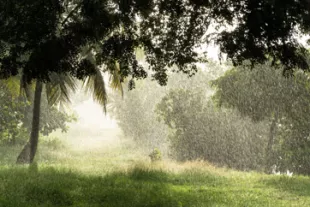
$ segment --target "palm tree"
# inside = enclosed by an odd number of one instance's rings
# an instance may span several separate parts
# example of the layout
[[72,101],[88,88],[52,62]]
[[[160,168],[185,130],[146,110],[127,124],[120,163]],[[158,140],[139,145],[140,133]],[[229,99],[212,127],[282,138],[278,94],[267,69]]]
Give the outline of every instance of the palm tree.
[[50,83],[45,84],[38,80],[36,80],[35,85],[34,95],[32,95],[28,84],[24,81],[27,79],[23,76],[21,80],[21,90],[25,92],[27,98],[33,100],[32,122],[31,125],[30,137],[28,141],[19,155],[17,159],[17,163],[32,163],[36,153],[38,144],[40,120],[40,114],[41,116],[40,110],[41,108],[42,92],[44,88],[46,90],[47,98],[50,105],[58,103],[64,103],[70,101],[69,96],[70,93],[75,91],[76,87],[74,79],[71,76],[63,74],[50,74]]
[[[49,75],[50,79],[49,83],[45,84],[38,80],[36,81],[35,90],[33,98],[33,105],[32,124],[29,141],[28,141],[19,155],[16,163],[20,164],[27,163],[32,163],[34,159],[37,149],[39,137],[40,113],[42,94],[43,88],[45,88],[49,105],[70,103],[70,94],[76,90],[76,80],[69,74],[58,74],[54,73]],[[95,101],[102,105],[105,113],[106,112],[107,98],[107,93],[102,69],[95,67],[95,74],[87,77],[84,81],[84,85],[87,92],[91,93]],[[115,63],[107,66],[108,67],[115,67],[110,70],[104,70],[107,71],[114,71],[114,72],[110,74],[110,80],[112,88],[122,90],[122,86],[120,76],[118,72],[119,67],[116,61]],[[21,83],[21,89],[26,93],[27,97],[31,97],[29,91],[29,87],[26,83],[26,77],[23,77]],[[92,56],[87,57],[92,59]]]

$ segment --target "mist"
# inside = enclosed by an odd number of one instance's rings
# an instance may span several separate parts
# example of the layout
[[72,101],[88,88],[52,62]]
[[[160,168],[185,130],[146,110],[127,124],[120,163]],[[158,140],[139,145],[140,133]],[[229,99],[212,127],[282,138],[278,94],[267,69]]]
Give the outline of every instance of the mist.
[[77,121],[70,124],[68,132],[61,135],[66,137],[65,139],[68,144],[71,148],[78,149],[86,151],[98,150],[102,148],[107,147],[114,144],[119,144],[120,140],[121,133],[120,129],[117,125],[116,120],[112,119],[109,114],[105,114],[101,106],[97,103],[91,98],[88,99],[80,103],[75,105],[72,109],[77,115]]
[[[102,106],[96,102],[81,88],[71,97],[72,101],[68,111],[76,116],[76,120],[68,124],[68,130],[63,133],[59,129],[47,136],[56,139],[63,144],[67,150],[68,159],[73,159],[69,152],[82,157],[87,153],[90,164],[92,159],[98,160],[119,155],[126,166],[130,166],[132,162],[140,162],[153,163],[154,160],[169,163],[176,162],[180,163],[202,161],[218,167],[228,168],[243,171],[253,171],[277,174],[307,173],[307,165],[288,157],[286,153],[297,153],[292,148],[292,140],[288,135],[288,130],[294,131],[303,128],[301,124],[292,125],[295,119],[291,116],[302,116],[297,108],[290,108],[290,103],[286,103],[288,94],[302,93],[299,84],[283,77],[279,71],[273,71],[268,64],[259,66],[248,72],[241,68],[229,69],[229,65],[222,65],[217,62],[210,62],[206,64],[200,64],[197,74],[190,78],[185,74],[169,74],[169,80],[167,86],[160,86],[150,78],[143,80],[135,81],[135,89],[130,89],[127,81],[123,83],[123,95],[118,91],[108,87],[108,95],[107,112],[105,113]],[[294,78],[302,81],[308,76],[302,73],[298,73]],[[297,98],[295,104],[302,104],[302,96],[301,99]],[[256,82],[246,81],[246,79],[258,80]],[[305,154],[299,154],[300,158],[309,155]],[[280,95],[277,91],[283,91]]]

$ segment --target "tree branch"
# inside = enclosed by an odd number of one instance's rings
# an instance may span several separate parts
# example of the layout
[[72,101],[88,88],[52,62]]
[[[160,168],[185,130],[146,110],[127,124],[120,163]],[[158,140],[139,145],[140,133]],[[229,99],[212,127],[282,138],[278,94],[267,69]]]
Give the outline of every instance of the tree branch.
[[64,26],[67,22],[69,19],[70,18],[75,14],[73,13],[76,13],[78,9],[82,6],[83,1],[81,1],[68,15],[61,24],[61,26]]

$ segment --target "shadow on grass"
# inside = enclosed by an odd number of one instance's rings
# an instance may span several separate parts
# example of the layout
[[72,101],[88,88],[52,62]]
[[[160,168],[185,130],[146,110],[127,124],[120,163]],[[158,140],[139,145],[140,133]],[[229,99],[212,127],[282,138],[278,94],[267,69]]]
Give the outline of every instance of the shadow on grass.
[[[259,198],[244,198],[235,196],[236,190],[230,189],[226,189],[230,182],[225,178],[206,173],[189,171],[178,174],[168,173],[160,170],[146,169],[137,167],[126,173],[113,173],[103,176],[90,176],[66,170],[61,170],[53,168],[45,168],[38,171],[20,167],[12,168],[0,168],[0,206],[10,207],[39,206],[84,206],[90,207],[94,206],[123,207],[141,207],[175,207],[188,206],[192,207],[199,206],[249,206],[249,204],[258,204],[250,206],[267,206],[266,202]],[[245,188],[241,193],[247,192]]]

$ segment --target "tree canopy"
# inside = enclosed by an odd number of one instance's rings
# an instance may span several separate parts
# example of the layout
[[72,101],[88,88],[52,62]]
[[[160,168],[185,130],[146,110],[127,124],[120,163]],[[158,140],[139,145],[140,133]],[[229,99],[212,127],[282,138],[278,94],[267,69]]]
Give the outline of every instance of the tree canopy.
[[[196,62],[205,59],[196,49],[200,46],[206,44],[217,43],[224,54],[236,64],[240,64],[245,60],[250,60],[253,64],[273,60],[274,65],[280,63],[285,65],[288,70],[297,67],[305,70],[310,69],[305,57],[307,50],[298,41],[299,34],[307,34],[310,27],[310,2],[306,0],[243,0],[239,1],[231,0],[83,0],[5,0],[0,2],[0,77],[4,78],[15,75],[22,70],[29,82],[32,78],[49,81],[49,72],[68,73],[82,79],[95,72],[94,67],[104,65],[104,70],[113,70],[117,67],[108,67],[112,65],[119,66],[122,79],[126,77],[134,79],[147,77],[147,68],[140,65],[135,56],[135,49],[140,47],[144,50],[148,67],[152,72],[152,77],[162,84],[167,83],[167,69],[173,65],[179,66],[175,69],[192,75],[196,70]],[[88,53],[83,55],[82,51],[85,47],[89,48]],[[89,55],[93,56],[95,61],[89,60]],[[216,25],[214,33],[209,31]]]
[[309,173],[309,147],[310,100],[309,74],[301,71],[296,71],[293,77],[286,78],[282,76],[282,70],[275,70],[266,64],[257,66],[252,71],[238,67],[226,72],[226,74],[215,81],[213,83],[217,90],[213,97],[219,106],[235,108],[239,111],[242,116],[250,117],[253,121],[258,122],[265,120],[269,121],[269,135],[267,149],[266,171],[269,171],[271,166],[275,164],[281,170],[285,170],[285,168],[289,168],[295,172],[305,174]]

